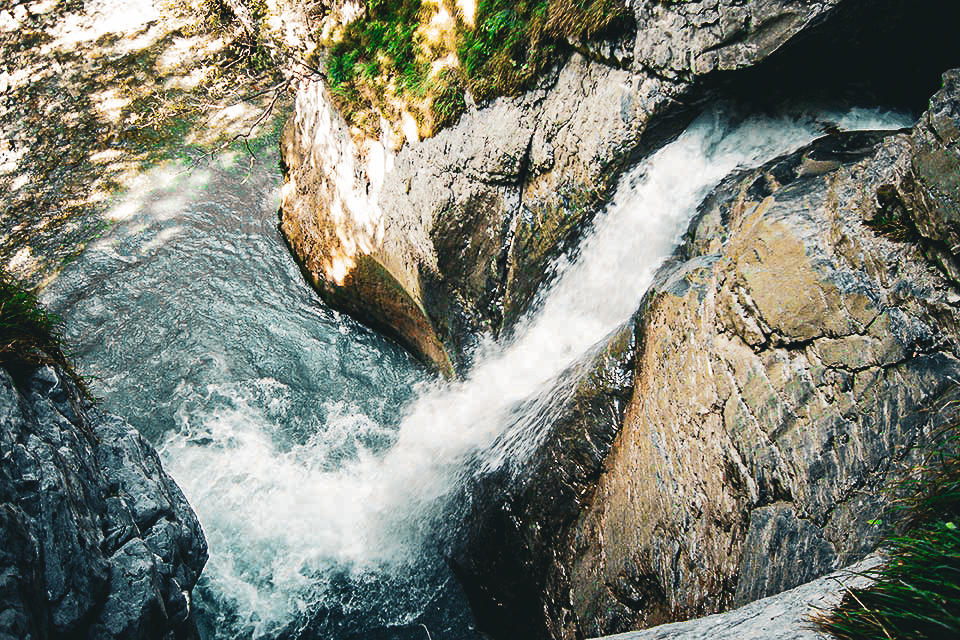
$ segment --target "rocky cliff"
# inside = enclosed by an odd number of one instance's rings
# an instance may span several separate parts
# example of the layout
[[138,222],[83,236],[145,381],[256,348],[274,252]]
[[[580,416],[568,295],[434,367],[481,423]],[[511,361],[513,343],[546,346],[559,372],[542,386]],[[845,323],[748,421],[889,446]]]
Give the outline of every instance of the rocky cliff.
[[532,91],[469,107],[458,123],[425,141],[384,124],[380,140],[364,139],[331,106],[321,80],[303,82],[283,142],[288,181],[283,192],[281,228],[308,275],[331,302],[384,330],[446,374],[467,365],[475,336],[506,331],[551,277],[551,260],[577,240],[624,168],[677,133],[705,101],[731,97],[762,108],[783,100],[819,99],[901,107],[925,114],[910,132],[835,134],[754,171],[731,176],[713,193],[631,323],[580,366],[582,377],[572,397],[558,406],[551,432],[530,464],[482,478],[467,492],[464,532],[449,554],[481,628],[495,638],[584,638],[722,611],[794,587],[860,558],[875,547],[892,525],[887,487],[909,469],[930,430],[953,415],[952,392],[960,373],[958,335],[958,73],[940,74],[960,63],[960,52],[946,45],[958,8],[886,0],[641,2],[631,4],[635,28],[613,41],[570,41],[567,56]]
[[150,639],[191,637],[190,594],[207,558],[206,543],[198,521],[178,487],[162,469],[155,450],[129,425],[90,406],[78,393],[69,378],[47,366],[15,379],[0,368],[0,538],[0,638]]
[[836,134],[758,169],[729,177],[707,200],[672,262],[663,268],[632,324],[613,340],[523,476],[482,480],[461,547],[450,554],[484,628],[505,639],[520,625],[528,637],[576,638],[592,637],[725,610],[793,587],[860,558],[877,545],[892,523],[888,485],[908,470],[928,433],[957,412],[953,399],[960,368],[960,294],[953,264],[956,245],[947,240],[958,197],[955,166],[960,136],[960,71],[951,71],[912,132]]
[[399,130],[384,119],[380,139],[365,138],[334,110],[322,79],[305,80],[298,91],[295,116],[288,123],[282,144],[287,173],[280,226],[305,272],[331,303],[397,338],[420,358],[448,374],[469,360],[469,349],[477,333],[497,333],[510,326],[549,276],[551,259],[572,244],[606,197],[624,167],[679,130],[703,100],[722,97],[767,101],[790,97],[851,97],[916,107],[931,93],[950,56],[946,26],[957,9],[895,1],[832,0],[817,2],[790,0],[665,2],[645,0],[631,4],[634,26],[613,41],[570,41],[561,62],[527,94],[469,106],[457,124],[422,142],[415,127]]

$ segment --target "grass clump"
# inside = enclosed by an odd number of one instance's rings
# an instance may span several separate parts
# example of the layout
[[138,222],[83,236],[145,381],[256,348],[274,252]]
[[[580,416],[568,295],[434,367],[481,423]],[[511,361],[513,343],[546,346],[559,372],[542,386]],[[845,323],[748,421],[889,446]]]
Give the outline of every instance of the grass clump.
[[365,129],[379,126],[379,119],[369,110],[370,105],[388,114],[395,110],[390,104],[390,98],[394,96],[405,98],[405,102],[415,103],[424,97],[429,66],[421,52],[422,48],[417,31],[421,23],[422,4],[420,0],[375,0],[367,4],[367,15],[348,24],[337,42],[330,48],[327,66],[327,73],[330,89],[339,104],[346,107],[344,117]]
[[47,312],[40,304],[36,293],[23,286],[6,273],[0,271],[0,366],[15,374],[46,365],[58,366],[67,373],[82,392],[87,393],[85,385],[73,368],[62,349],[61,325],[58,317]]
[[955,425],[938,441],[939,451],[929,457],[920,474],[910,481],[904,534],[891,538],[887,563],[868,574],[876,581],[868,587],[849,591],[837,609],[818,623],[823,630],[842,640],[942,639],[960,637],[960,452],[960,437]]
[[335,101],[346,119],[373,137],[378,137],[381,113],[395,123],[405,111],[414,117],[422,134],[428,136],[457,119],[466,107],[466,90],[481,101],[526,90],[580,42],[624,33],[632,27],[632,15],[622,0],[478,0],[473,16],[466,16],[452,0],[374,0],[367,5],[365,13],[345,26],[326,43],[327,80]]
[[482,0],[477,4],[476,27],[462,31],[458,53],[465,79],[475,97],[482,100],[504,95],[512,95],[529,87],[576,42],[612,35],[629,28],[630,15],[624,4],[618,0],[522,0],[518,2],[507,0]]

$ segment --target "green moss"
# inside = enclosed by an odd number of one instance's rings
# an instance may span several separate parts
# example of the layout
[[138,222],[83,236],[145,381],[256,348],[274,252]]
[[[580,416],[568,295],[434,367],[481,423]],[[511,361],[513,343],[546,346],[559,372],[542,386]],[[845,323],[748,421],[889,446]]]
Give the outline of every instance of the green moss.
[[344,107],[345,116],[355,121],[360,117],[364,106],[371,104],[383,111],[389,111],[387,98],[390,92],[412,101],[425,95],[429,64],[423,60],[417,30],[421,23],[421,0],[375,0],[368,4],[366,16],[347,25],[340,39],[330,49],[327,64],[327,73],[330,89],[339,103]]
[[568,42],[595,38],[622,32],[629,24],[629,12],[619,0],[522,0],[518,3],[507,0],[482,0],[478,3],[475,28],[463,30],[458,53],[465,78],[476,99],[488,99],[503,95],[511,95],[527,88],[566,51]]
[[[401,107],[392,99],[396,97],[428,133],[453,123],[466,108],[465,91],[469,89],[474,97],[483,101],[504,95],[513,95],[533,85],[540,76],[572,48],[570,43],[620,34],[631,26],[632,16],[621,0],[479,0],[472,27],[450,6],[448,12],[456,16],[453,43],[425,43],[419,32],[435,14],[418,0],[379,0],[368,5],[366,14],[346,26],[336,41],[328,44],[327,77],[332,94],[345,117],[375,137],[378,133],[379,113],[395,119]],[[432,76],[431,63],[455,52],[459,64]]]

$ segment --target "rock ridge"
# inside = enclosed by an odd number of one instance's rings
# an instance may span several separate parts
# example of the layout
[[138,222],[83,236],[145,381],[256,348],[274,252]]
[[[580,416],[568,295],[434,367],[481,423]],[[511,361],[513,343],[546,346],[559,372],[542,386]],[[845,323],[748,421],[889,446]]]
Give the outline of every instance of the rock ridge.
[[[663,267],[636,316],[629,348],[609,370],[630,369],[630,392],[620,409],[620,427],[579,417],[569,407],[558,412],[557,425],[571,421],[588,434],[575,441],[607,441],[609,453],[598,455],[589,470],[567,466],[579,457],[576,444],[552,434],[534,457],[534,467],[546,460],[542,474],[504,492],[510,483],[494,478],[495,498],[473,508],[476,515],[454,559],[481,628],[496,638],[512,637],[504,625],[521,625],[535,638],[596,637],[724,611],[794,587],[863,558],[874,549],[894,522],[889,488],[914,465],[928,435],[957,414],[954,404],[960,361],[957,282],[909,220],[950,220],[952,180],[927,177],[926,197],[916,196],[922,155],[943,154],[940,166],[949,166],[958,153],[949,134],[930,142],[929,123],[940,114],[939,130],[952,132],[959,102],[957,71],[950,71],[929,110],[911,131],[834,134],[762,167],[730,176],[709,196],[673,259]],[[523,496],[538,492],[552,472],[558,474],[583,497],[568,509],[550,506],[548,497],[564,491],[546,487],[538,505]],[[535,596],[513,598],[516,575],[538,575]],[[894,233],[887,210],[892,196],[910,199]],[[503,511],[517,532],[503,537]]]
[[130,425],[89,405],[81,396],[68,377],[56,368],[44,367],[16,378],[0,368],[0,538],[5,541],[0,553],[0,638],[150,639],[191,637],[190,594],[207,559],[207,546],[199,522],[177,485],[163,470],[154,448]]
[[[805,97],[827,90],[832,97],[884,95],[895,101],[903,98],[894,88],[915,81],[933,82],[949,57],[928,54],[948,16],[925,20],[902,0],[884,0],[881,6],[856,0],[768,0],[746,4],[729,0],[666,3],[645,0],[632,5],[637,28],[632,41],[572,43],[574,51],[534,88],[521,96],[470,106],[458,122],[428,140],[408,142],[384,123],[380,139],[355,140],[349,126],[333,111],[321,79],[305,80],[297,91],[296,114],[285,131],[283,146],[287,179],[281,207],[280,226],[308,276],[328,301],[396,337],[416,355],[446,374],[468,367],[476,335],[508,331],[550,275],[553,259],[570,248],[607,198],[624,168],[680,131],[705,100],[746,96],[769,102],[790,95]],[[904,73],[895,78],[875,69],[864,69],[861,59],[896,60],[905,69],[922,54],[934,73]],[[347,277],[354,270],[375,276]],[[897,38],[896,25],[910,25]],[[924,84],[924,97],[935,89]]]

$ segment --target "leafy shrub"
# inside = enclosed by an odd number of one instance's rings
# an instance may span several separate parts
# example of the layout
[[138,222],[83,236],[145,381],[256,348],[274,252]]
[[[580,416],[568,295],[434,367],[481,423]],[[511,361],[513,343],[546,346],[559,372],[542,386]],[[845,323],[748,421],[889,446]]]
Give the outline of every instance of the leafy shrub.
[[[417,33],[421,23],[421,0],[374,0],[368,4],[366,16],[348,23],[339,40],[330,47],[327,62],[327,77],[329,86],[345,117],[363,126],[362,110],[370,105],[389,114],[393,108],[386,102],[391,93],[402,96],[411,101],[424,96],[429,64],[423,59]],[[380,124],[371,122],[371,126]]]
[[[453,123],[466,108],[464,94],[467,89],[481,101],[526,90],[577,41],[620,34],[632,26],[632,16],[621,0],[479,0],[471,27],[452,5],[446,9],[455,16],[455,41],[448,46],[425,43],[420,35],[435,13],[420,0],[375,0],[368,5],[366,14],[346,26],[336,41],[328,43],[327,78],[332,95],[346,118],[375,136],[380,125],[376,110],[395,119],[403,108],[408,109],[429,132]],[[431,75],[431,63],[455,52],[459,65],[446,67]]]
[[522,0],[518,3],[507,0],[480,0],[477,6],[476,27],[463,32],[458,54],[470,89],[478,99],[487,99],[503,95],[511,95],[529,87],[567,48],[569,42],[595,38],[624,31],[629,27],[630,15],[625,6],[617,0]]
[[67,373],[85,394],[86,388],[83,382],[75,372],[61,348],[61,329],[59,319],[46,311],[40,306],[36,293],[25,288],[8,275],[0,271],[0,366],[14,373],[46,365],[57,365]]

